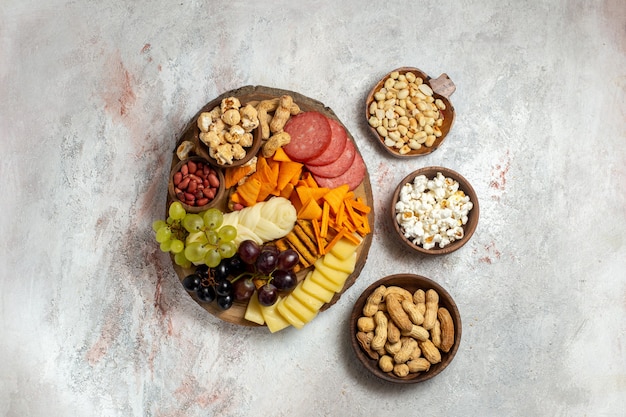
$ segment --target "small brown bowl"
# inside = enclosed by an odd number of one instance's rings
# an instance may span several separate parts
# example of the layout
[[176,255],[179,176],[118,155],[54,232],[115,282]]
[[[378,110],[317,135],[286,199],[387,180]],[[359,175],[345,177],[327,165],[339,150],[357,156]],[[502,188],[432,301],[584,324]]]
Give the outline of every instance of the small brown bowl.
[[[175,164],[171,171],[168,187],[169,198],[173,201],[179,201],[188,213],[199,213],[217,205],[220,204],[225,192],[225,182],[223,173],[221,168],[214,166],[204,158],[197,156],[192,156],[183,160],[182,160]],[[209,202],[200,206],[188,204],[188,202],[182,200],[177,196],[178,192],[175,183],[174,177],[177,172],[181,171],[181,168],[190,161],[208,166],[216,175],[219,181],[219,185],[216,190],[213,198],[209,200]]]
[[[381,279],[368,286],[355,302],[349,322],[352,346],[357,358],[367,370],[380,379],[398,384],[411,384],[425,381],[434,377],[443,371],[450,363],[457,353],[461,339],[462,329],[460,313],[452,297],[441,285],[430,279],[422,276],[411,274],[396,274]],[[412,294],[419,289],[426,291],[433,288],[439,296],[439,307],[445,307],[449,312],[453,320],[454,336],[454,343],[448,352],[441,352],[441,362],[431,365],[428,371],[416,373],[410,373],[404,377],[397,376],[391,372],[383,372],[379,366],[377,360],[371,358],[361,347],[356,337],[358,331],[357,322],[362,315],[363,309],[370,294],[381,285],[388,287],[395,286],[406,289]]]
[[[410,158],[429,154],[436,150],[443,142],[447,136],[453,124],[455,116],[455,111],[448,97],[455,91],[456,87],[447,74],[442,74],[438,78],[433,79],[422,71],[416,68],[410,67],[402,67],[392,71],[387,74],[375,85],[367,96],[365,108],[365,116],[369,129],[381,145],[390,155],[400,158]],[[434,142],[431,146],[426,146],[423,143],[419,149],[411,149],[402,154],[398,148],[387,146],[385,143],[385,138],[368,122],[371,116],[370,111],[370,106],[375,100],[375,94],[385,85],[385,81],[395,72],[405,75],[409,72],[422,79],[424,84],[427,84],[432,90],[434,99],[440,99],[445,105],[445,109],[440,111],[443,116],[443,123],[439,128],[441,135]]]
[[[398,185],[393,194],[391,202],[391,220],[396,234],[399,238],[406,246],[415,251],[427,255],[443,255],[451,253],[457,250],[463,246],[469,241],[476,229],[479,218],[479,205],[477,195],[470,183],[460,174],[450,169],[436,166],[432,166],[419,169],[406,176]],[[411,240],[404,236],[402,229],[396,218],[396,207],[402,187],[408,183],[412,183],[415,178],[420,175],[424,175],[428,179],[432,179],[436,177],[439,172],[447,178],[451,178],[459,183],[459,190],[463,191],[469,197],[474,207],[468,212],[468,219],[465,225],[463,225],[463,237],[448,244],[441,248],[437,245],[433,248],[427,249],[420,245],[415,244]]]

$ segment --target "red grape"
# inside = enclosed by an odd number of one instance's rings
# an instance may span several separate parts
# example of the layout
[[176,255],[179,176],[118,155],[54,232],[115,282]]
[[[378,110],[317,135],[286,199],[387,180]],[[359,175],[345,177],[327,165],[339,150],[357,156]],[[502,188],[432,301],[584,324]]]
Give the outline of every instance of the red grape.
[[261,252],[259,245],[255,241],[251,240],[245,240],[240,243],[238,250],[238,254],[242,261],[248,264],[254,264],[258,257]]
[[265,275],[270,274],[276,267],[278,256],[274,252],[270,251],[262,251],[259,255],[256,261],[256,265],[257,271]]
[[295,273],[291,270],[287,271],[278,269],[272,274],[273,278],[271,282],[272,282],[277,289],[281,291],[285,291],[293,289],[297,284],[297,277]]
[[262,286],[257,290],[259,303],[264,306],[270,306],[276,303],[278,296],[278,290],[273,284],[268,282]]
[[233,283],[235,300],[240,301],[245,301],[249,299],[253,294],[256,288],[252,280],[247,278],[241,278]]
[[277,269],[281,270],[286,271],[290,270],[298,264],[299,260],[299,255],[295,250],[291,249],[287,249],[279,253],[277,263]]

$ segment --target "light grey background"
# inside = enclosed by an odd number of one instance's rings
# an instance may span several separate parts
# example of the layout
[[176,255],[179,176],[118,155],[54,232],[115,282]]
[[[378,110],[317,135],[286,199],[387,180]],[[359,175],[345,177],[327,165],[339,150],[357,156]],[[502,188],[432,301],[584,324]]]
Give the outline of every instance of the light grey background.
[[[69,1],[4,0],[0,5],[0,209],[0,416],[364,416],[624,416],[626,407],[626,25],[626,5],[622,0],[486,1],[280,1],[262,2],[165,0]],[[178,133],[202,105],[225,91],[246,85],[263,85],[296,91],[329,105],[354,136],[369,169],[376,209],[375,238],[362,275],[338,303],[300,331],[292,329],[271,335],[263,329],[239,327],[219,321],[196,305],[177,281],[168,257],[159,252],[149,225],[164,211],[168,165]],[[401,272],[417,273],[438,280],[455,297],[463,317],[463,338],[457,357],[446,371],[425,384],[398,387],[372,379],[352,357],[346,326],[353,302],[364,288],[379,277]],[[481,222],[471,242],[458,252],[436,259],[416,257],[395,243],[385,222],[392,188],[409,172],[426,165],[442,165],[458,171],[471,181],[480,198]],[[434,77],[446,72],[458,88],[451,98],[458,116],[445,145],[431,155],[407,161],[389,158],[367,132],[363,114],[364,97],[380,76],[400,66],[415,66]]]

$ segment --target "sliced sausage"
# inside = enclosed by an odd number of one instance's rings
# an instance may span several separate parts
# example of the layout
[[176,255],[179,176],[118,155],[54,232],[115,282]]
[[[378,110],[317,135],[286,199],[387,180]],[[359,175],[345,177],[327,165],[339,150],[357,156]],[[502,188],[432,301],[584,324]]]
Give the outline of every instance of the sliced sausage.
[[320,187],[335,188],[347,183],[350,190],[356,189],[361,183],[365,177],[366,173],[366,166],[360,154],[356,152],[354,160],[349,169],[339,176],[330,178],[314,176],[314,178]]
[[291,136],[289,144],[285,145],[283,149],[290,159],[299,162],[306,162],[321,155],[328,147],[331,142],[331,128],[327,117],[319,112],[311,111],[304,112],[290,118],[283,130]]
[[314,166],[306,165],[307,169],[313,174],[319,177],[331,178],[339,176],[349,169],[353,162],[357,153],[354,143],[350,140],[347,140],[340,156],[337,160],[327,165],[321,166]]
[[341,155],[345,147],[346,142],[348,139],[347,133],[343,125],[334,119],[328,118],[331,129],[331,142],[324,152],[317,157],[307,161],[306,164],[310,166],[320,166],[327,165],[336,161]]

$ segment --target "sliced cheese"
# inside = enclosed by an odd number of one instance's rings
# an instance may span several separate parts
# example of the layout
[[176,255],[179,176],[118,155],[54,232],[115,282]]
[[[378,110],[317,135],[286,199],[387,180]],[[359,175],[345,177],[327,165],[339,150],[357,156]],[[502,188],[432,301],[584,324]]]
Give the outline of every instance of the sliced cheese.
[[[325,258],[332,254],[326,254],[315,262],[315,267],[314,272],[318,272],[322,274],[328,280],[333,283],[333,288],[338,288],[332,291],[338,292],[342,289],[345,282],[349,274],[343,271],[338,270],[335,268],[330,266],[325,262]],[[336,259],[338,258],[332,256]]]
[[312,311],[301,303],[297,298],[293,296],[293,292],[283,300],[283,306],[287,309],[293,314],[301,321],[305,324],[311,321],[317,314],[318,310]]
[[279,302],[280,302],[280,298],[274,305],[270,306],[265,306],[261,305],[261,311],[266,324],[271,333],[274,333],[287,327],[291,324],[280,315],[276,309]]
[[261,307],[259,303],[257,293],[255,292],[250,299],[248,303],[244,317],[247,320],[255,323],[261,325],[265,324],[265,321],[262,314]]
[[277,302],[276,310],[287,322],[296,328],[300,329],[304,326],[305,322],[299,318],[297,314],[289,308],[285,303],[285,301],[292,297],[288,296]]
[[308,293],[302,288],[304,280],[297,285],[291,293],[290,297],[298,300],[302,305],[310,310],[310,311],[315,313],[319,311],[321,307],[325,304],[325,302],[314,296]]
[[354,271],[356,263],[356,252],[349,256],[345,259],[342,259],[331,253],[326,254],[323,258],[323,263],[330,268],[346,273],[348,275]]
[[338,258],[344,260],[351,256],[351,255],[357,251],[358,245],[356,245],[352,242],[347,239],[343,238],[336,242],[332,248],[330,252]]
[[309,279],[310,280],[316,283],[322,287],[334,293],[340,292],[343,287],[343,283],[339,283],[335,281],[330,280],[325,274],[321,272],[321,270],[316,267]]
[[322,286],[312,279],[313,274],[303,281],[302,286],[302,290],[309,294],[326,303],[330,302],[334,295],[334,291],[328,289]]

